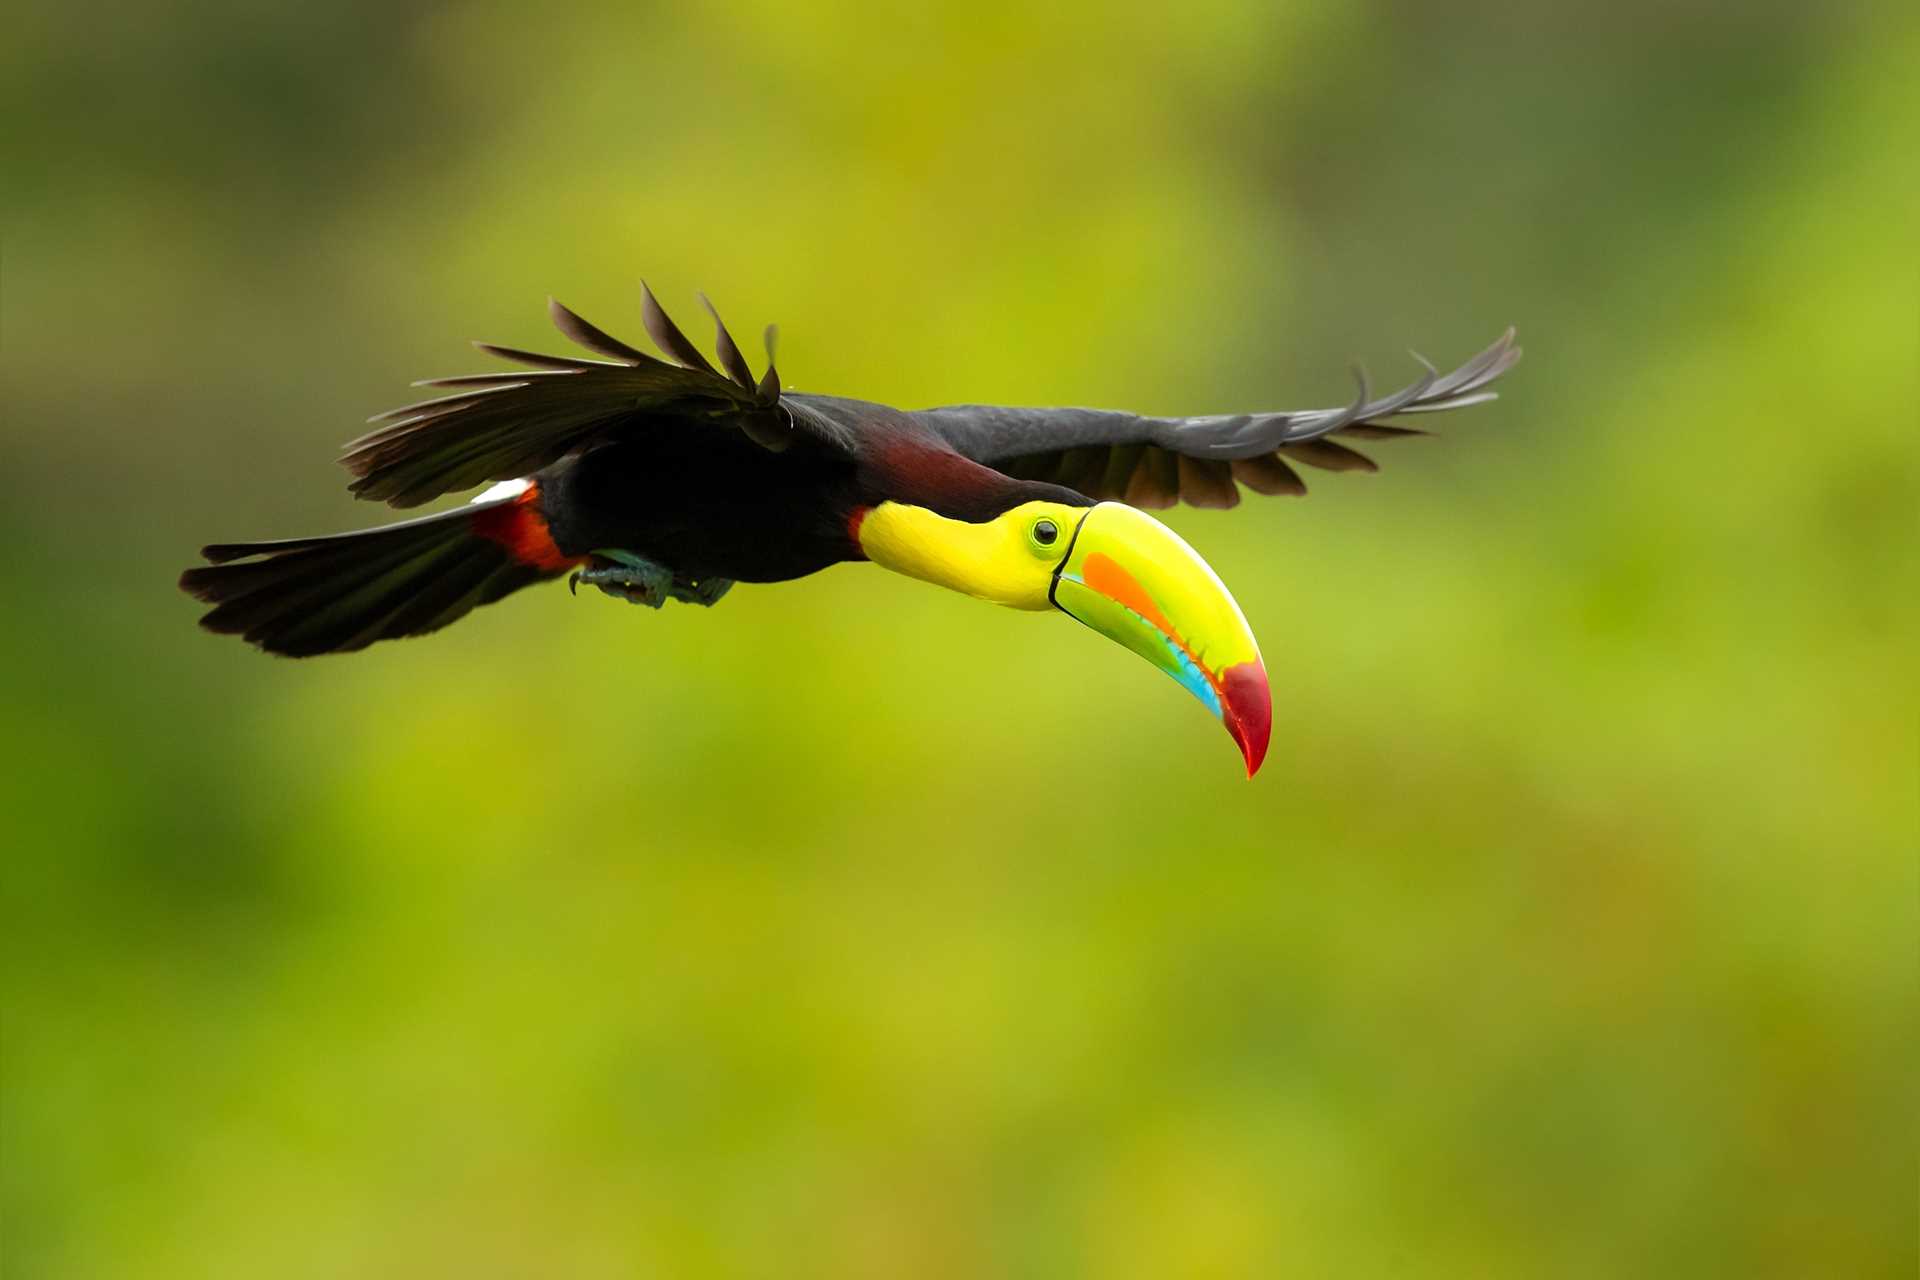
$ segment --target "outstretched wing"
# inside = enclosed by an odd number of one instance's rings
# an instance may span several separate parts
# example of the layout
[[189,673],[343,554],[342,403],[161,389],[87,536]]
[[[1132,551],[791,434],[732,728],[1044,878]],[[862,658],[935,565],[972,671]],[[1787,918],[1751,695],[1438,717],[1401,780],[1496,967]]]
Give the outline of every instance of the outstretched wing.
[[781,404],[781,384],[772,362],[776,329],[766,329],[768,368],[758,382],[711,304],[701,297],[714,319],[721,373],[684,337],[643,283],[643,322],[667,361],[650,356],[611,337],[557,302],[548,303],[553,323],[569,339],[605,360],[544,355],[488,343],[475,343],[482,351],[531,368],[521,371],[424,380],[414,385],[456,389],[453,393],[375,416],[376,429],[347,444],[341,461],[356,477],[350,489],[359,496],[409,508],[446,493],[527,475],[592,442],[667,418],[711,421],[720,429],[738,429],[769,450],[787,449],[797,432],[823,434],[824,426],[808,414],[797,417]]
[[1491,346],[1444,377],[1422,358],[1425,375],[1402,390],[1373,400],[1364,374],[1356,370],[1360,394],[1345,408],[1167,419],[1094,409],[1033,409],[970,405],[924,410],[915,415],[964,455],[1020,478],[1051,481],[1098,499],[1119,499],[1137,507],[1164,508],[1182,500],[1199,507],[1232,507],[1240,501],[1236,481],[1261,494],[1305,494],[1306,486],[1290,463],[1330,470],[1378,470],[1372,459],[1334,438],[1383,440],[1426,432],[1386,421],[1399,416],[1456,409],[1498,398],[1488,387],[1520,358],[1512,328]]

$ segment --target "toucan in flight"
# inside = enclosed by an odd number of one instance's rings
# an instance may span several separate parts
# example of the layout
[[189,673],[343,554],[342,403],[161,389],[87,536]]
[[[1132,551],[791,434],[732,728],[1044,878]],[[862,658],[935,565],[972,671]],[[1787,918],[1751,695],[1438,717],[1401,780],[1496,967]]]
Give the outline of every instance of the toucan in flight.
[[785,391],[773,366],[774,328],[766,330],[768,370],[757,380],[712,305],[718,369],[691,343],[642,284],[642,320],[664,361],[617,340],[554,301],[549,311],[560,332],[600,359],[545,355],[481,342],[480,349],[524,369],[424,381],[450,393],[380,415],[343,455],[355,495],[403,508],[489,484],[468,506],[369,530],[290,540],[208,545],[180,586],[212,607],[200,624],[288,657],[358,650],[378,640],[425,634],[528,585],[561,577],[655,609],[670,599],[712,606],[734,583],[794,580],[839,562],[862,560],[1011,608],[1065,613],[1165,670],[1225,723],[1253,776],[1266,753],[1272,716],[1268,680],[1253,633],[1228,590],[1192,547],[1143,509],[1235,506],[1240,484],[1259,494],[1304,494],[1294,463],[1336,471],[1376,469],[1374,462],[1340,441],[1421,434],[1385,420],[1490,401],[1489,386],[1520,357],[1512,332],[1444,377],[1431,365],[1408,387],[1375,400],[1362,373],[1351,404],[1320,410],[1166,418],[1092,409],[963,405],[911,412],[853,399]]

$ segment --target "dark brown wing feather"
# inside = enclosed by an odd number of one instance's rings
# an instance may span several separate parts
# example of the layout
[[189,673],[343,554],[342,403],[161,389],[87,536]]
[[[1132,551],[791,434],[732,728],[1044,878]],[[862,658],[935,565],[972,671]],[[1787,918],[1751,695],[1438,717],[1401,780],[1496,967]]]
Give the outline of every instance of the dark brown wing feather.
[[1373,399],[1362,373],[1355,401],[1337,409],[1167,419],[1090,409],[1026,409],[971,405],[921,411],[916,416],[964,455],[1018,477],[1067,485],[1095,499],[1118,499],[1141,507],[1166,507],[1183,500],[1195,506],[1232,506],[1239,500],[1236,482],[1259,494],[1303,495],[1307,488],[1290,462],[1332,471],[1375,471],[1374,460],[1334,438],[1381,441],[1428,433],[1383,419],[1462,408],[1498,398],[1489,387],[1521,357],[1511,328],[1498,341],[1444,377],[1422,359],[1425,375],[1395,393]]
[[402,507],[416,506],[440,495],[530,474],[583,446],[665,417],[711,421],[719,427],[738,429],[769,450],[786,449],[800,427],[780,403],[780,381],[773,369],[770,327],[768,373],[756,384],[736,344],[715,315],[723,376],[692,346],[643,284],[642,312],[646,327],[669,361],[650,356],[602,331],[554,300],[548,306],[554,325],[571,340],[605,360],[548,355],[479,342],[482,351],[532,368],[521,372],[482,374],[427,380],[415,385],[456,389],[453,393],[374,416],[374,429],[346,445],[341,461],[356,477],[350,488],[356,495]]

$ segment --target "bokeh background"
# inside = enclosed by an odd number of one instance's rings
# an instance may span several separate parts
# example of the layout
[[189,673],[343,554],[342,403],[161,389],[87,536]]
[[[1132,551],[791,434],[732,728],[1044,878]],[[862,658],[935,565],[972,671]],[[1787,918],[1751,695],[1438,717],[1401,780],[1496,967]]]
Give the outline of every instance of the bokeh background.
[[[9,1276],[1913,1276],[1916,1262],[1917,833],[1915,19],[1890,5],[1713,2],[1031,5],[264,3],[15,9],[0,57],[5,170],[0,804],[4,805],[4,1269]],[[1273,666],[1279,724],[1265,773],[1248,785],[1228,739],[1173,683],[1072,625],[996,610],[861,566],[657,614],[548,587],[425,640],[295,664],[199,633],[172,580],[202,541],[359,527],[383,515],[346,497],[332,448],[419,377],[483,369],[467,337],[548,347],[547,294],[634,338],[642,273],[690,324],[701,287],[745,330],[778,319],[790,383],[895,402],[1091,403],[1190,413],[1344,402],[1353,357],[1386,382],[1412,370],[1405,348],[1456,361],[1516,322],[1529,352],[1498,404],[1447,419],[1445,439],[1382,446],[1379,477],[1312,475],[1313,496],[1169,517],[1234,586]]]

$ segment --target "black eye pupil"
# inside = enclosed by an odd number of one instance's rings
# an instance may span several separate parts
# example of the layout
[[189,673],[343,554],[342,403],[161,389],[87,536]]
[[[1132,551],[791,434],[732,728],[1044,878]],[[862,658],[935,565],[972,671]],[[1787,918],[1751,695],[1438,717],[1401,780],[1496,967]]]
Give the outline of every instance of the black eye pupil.
[[1034,527],[1033,533],[1036,540],[1039,544],[1045,546],[1053,544],[1057,538],[1058,529],[1055,523],[1050,520],[1041,520]]

